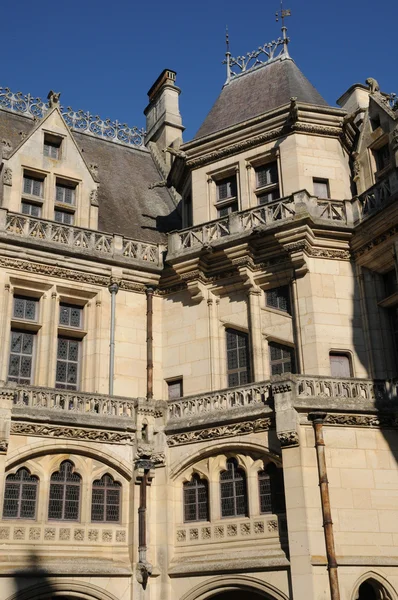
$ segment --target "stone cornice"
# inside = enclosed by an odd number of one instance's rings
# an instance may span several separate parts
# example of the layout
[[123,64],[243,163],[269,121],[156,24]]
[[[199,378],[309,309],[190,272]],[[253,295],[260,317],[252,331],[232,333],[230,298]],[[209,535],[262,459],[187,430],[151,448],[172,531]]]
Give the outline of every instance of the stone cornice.
[[132,444],[134,440],[134,434],[126,432],[121,433],[119,432],[105,430],[71,427],[56,426],[52,425],[23,422],[13,422],[11,425],[11,435],[36,436],[54,438],[80,440],[105,443],[120,444]]
[[273,425],[273,421],[272,417],[266,417],[251,421],[247,421],[214,427],[173,434],[167,436],[167,442],[168,446],[172,446],[189,444],[197,442],[214,440],[215,439],[232,437],[238,435],[244,435],[256,432],[269,430]]

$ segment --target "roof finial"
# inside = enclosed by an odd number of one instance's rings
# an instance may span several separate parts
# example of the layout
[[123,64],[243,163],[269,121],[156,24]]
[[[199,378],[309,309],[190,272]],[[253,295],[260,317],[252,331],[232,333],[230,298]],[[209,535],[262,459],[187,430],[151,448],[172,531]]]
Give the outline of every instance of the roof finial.
[[289,9],[283,9],[283,0],[280,0],[280,10],[275,13],[276,18],[276,22],[278,22],[280,17],[282,21],[282,26],[281,28],[284,45],[284,52],[288,57],[287,43],[288,45],[289,39],[287,36],[287,28],[285,25],[284,19],[289,16],[291,16],[291,10]]
[[226,43],[226,57],[225,61],[227,70],[227,78],[226,83],[229,83],[231,76],[230,60],[231,56],[229,42],[229,34],[228,25],[226,25],[226,35],[225,39]]

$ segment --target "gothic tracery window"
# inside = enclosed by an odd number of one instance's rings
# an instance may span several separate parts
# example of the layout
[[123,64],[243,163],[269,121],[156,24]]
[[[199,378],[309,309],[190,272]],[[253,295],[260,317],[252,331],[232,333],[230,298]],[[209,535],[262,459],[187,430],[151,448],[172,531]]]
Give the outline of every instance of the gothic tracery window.
[[36,514],[36,506],[38,485],[39,481],[37,477],[31,475],[28,469],[21,467],[15,474],[11,474],[6,477],[4,498],[3,511],[3,518],[26,519],[34,519]]
[[220,474],[221,515],[223,517],[248,516],[247,488],[246,481],[246,475],[244,471],[238,467],[237,459],[227,459],[227,469]]
[[285,512],[285,501],[282,469],[278,469],[275,464],[270,463],[262,470],[258,472],[259,498],[261,513],[270,513],[277,514]]
[[200,478],[198,474],[194,474],[189,482],[185,482],[183,485],[184,503],[184,521],[205,521],[209,520],[208,497],[208,484],[206,480]]
[[75,521],[79,519],[80,503],[81,479],[80,475],[74,472],[74,464],[70,461],[65,461],[61,463],[59,471],[52,474],[50,482],[50,493],[48,514],[48,518],[54,520],[70,520]]
[[113,479],[109,474],[105,474],[102,478],[94,481],[92,488],[91,520],[97,522],[120,522],[121,495],[121,484]]

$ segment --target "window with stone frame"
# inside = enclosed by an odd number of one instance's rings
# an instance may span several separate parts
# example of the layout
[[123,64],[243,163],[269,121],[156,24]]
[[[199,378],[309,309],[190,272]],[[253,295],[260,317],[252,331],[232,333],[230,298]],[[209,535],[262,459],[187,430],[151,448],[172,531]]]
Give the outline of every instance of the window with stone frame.
[[33,378],[34,360],[34,356],[36,344],[36,332],[31,330],[32,323],[37,323],[39,302],[37,298],[31,298],[16,294],[13,299],[12,326],[10,336],[10,348],[7,380],[21,384],[31,384]]
[[294,373],[295,371],[294,349],[288,346],[272,342],[270,342],[269,345],[270,363],[270,367],[271,375],[280,375],[286,373]]
[[79,474],[74,472],[74,463],[68,460],[61,463],[59,471],[55,472],[51,475],[50,484],[48,519],[53,520],[78,521],[80,512],[81,478]]
[[76,185],[72,184],[68,184],[61,182],[57,181],[56,185],[55,202],[72,206],[75,204]]
[[32,476],[27,468],[23,467],[18,470],[15,474],[11,474],[6,477],[5,486],[3,508],[3,519],[35,519],[39,480],[37,476]]
[[216,192],[217,212],[218,218],[224,217],[231,213],[239,210],[237,190],[237,178],[236,173],[232,175],[216,180]]
[[58,160],[61,156],[61,150],[62,138],[49,134],[44,134],[43,156]]
[[314,178],[313,177],[313,181],[314,195],[318,198],[322,199],[326,199],[330,198],[329,181],[328,179]]
[[82,328],[82,321],[83,311],[82,307],[66,303],[60,303],[59,325],[69,327],[78,328]]
[[79,382],[80,363],[81,357],[81,340],[64,336],[58,336],[56,373],[56,378],[55,387],[59,389],[77,390]]
[[111,475],[105,474],[102,478],[94,481],[92,487],[91,518],[92,522],[120,522],[121,504],[121,491],[122,487],[120,483],[115,481]]
[[288,285],[284,286],[280,286],[266,291],[266,304],[267,306],[290,314],[291,311],[290,306],[290,293],[289,286]]
[[334,377],[341,377],[348,378],[352,377],[352,373],[350,355],[346,353],[331,352],[329,353],[331,376]]
[[255,191],[257,198],[259,204],[267,204],[280,198],[280,196],[278,166],[277,161],[273,161],[255,167],[255,185],[256,183]]
[[246,475],[243,469],[239,468],[237,460],[233,458],[227,460],[227,467],[225,471],[221,472],[220,477],[221,517],[227,517],[248,516],[248,505],[247,488]]
[[250,370],[249,338],[247,333],[231,329],[226,329],[227,361],[227,374],[228,386],[231,387],[245,384],[250,382],[251,377]]
[[44,177],[42,176],[32,174],[25,171],[23,179],[23,194],[33,196],[40,198],[44,197],[43,196],[44,186]]
[[182,377],[180,378],[171,380],[166,382],[167,383],[168,391],[168,399],[171,400],[181,398],[183,395],[183,379]]
[[32,202],[29,202],[25,200],[22,200],[21,205],[21,210],[22,214],[38,218],[42,217],[41,216],[41,206]]
[[63,210],[58,208],[54,210],[54,220],[58,223],[66,225],[73,225],[74,223],[74,213],[66,210]]
[[208,483],[206,479],[200,478],[198,474],[194,474],[189,482],[184,482],[183,487],[184,517],[184,522],[199,521],[209,521],[209,502]]
[[380,172],[390,166],[391,157],[388,142],[378,149],[374,149],[373,152],[375,160],[377,172]]
[[277,514],[284,513],[286,509],[285,506],[285,499],[283,479],[283,471],[274,464],[270,463],[258,472],[259,499],[260,509],[260,513],[264,514],[268,513]]

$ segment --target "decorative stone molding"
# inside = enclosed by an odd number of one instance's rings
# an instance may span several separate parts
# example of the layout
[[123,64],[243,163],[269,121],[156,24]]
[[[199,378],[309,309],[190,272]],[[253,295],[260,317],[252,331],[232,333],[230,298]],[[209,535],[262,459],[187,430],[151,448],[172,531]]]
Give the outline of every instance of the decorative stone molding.
[[248,434],[250,433],[269,430],[272,426],[272,417],[265,417],[267,418],[258,419],[254,421],[248,421],[221,426],[198,430],[175,434],[168,435],[167,444],[170,446],[183,445],[203,441]]
[[144,459],[148,459],[152,466],[163,466],[165,463],[165,452],[154,452],[154,448],[148,444],[138,444],[136,452],[136,462]]
[[398,225],[394,225],[394,226],[390,228],[380,235],[375,237],[370,241],[363,245],[358,249],[354,251],[354,257],[357,258],[373,249],[376,246],[380,244],[398,233]]
[[380,413],[376,415],[343,414],[337,414],[333,413],[327,415],[323,423],[329,425],[378,428],[383,427],[390,428],[394,428],[398,427],[398,417],[394,414],[386,414]]
[[31,527],[29,530],[29,540],[35,541],[40,539],[41,535],[41,529],[38,527]]
[[10,536],[10,527],[0,527],[0,540],[8,540]]
[[16,540],[23,540],[25,539],[25,535],[26,529],[25,527],[14,527],[13,535],[13,539]]
[[11,186],[12,186],[12,169],[10,168],[5,168],[3,175],[3,181],[4,185]]
[[152,573],[153,569],[153,567],[150,563],[146,562],[138,562],[136,566],[136,577],[137,581],[144,589],[146,588],[148,579]]
[[298,433],[295,431],[284,431],[282,432],[277,432],[277,436],[281,445],[282,448],[293,447],[298,446],[299,444],[299,440]]
[[16,435],[21,435],[45,437],[69,439],[77,439],[86,440],[97,442],[123,444],[133,444],[134,435],[130,433],[123,433],[93,429],[88,429],[68,427],[63,427],[22,422],[13,422],[11,425],[11,434]]
[[6,454],[8,449],[9,441],[5,439],[1,439],[3,440],[0,440],[0,454]]
[[99,190],[95,189],[90,192],[90,204],[93,206],[99,206],[98,199],[98,191]]

